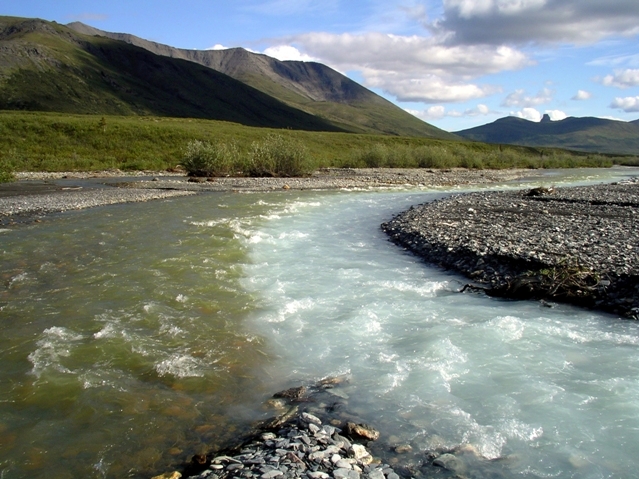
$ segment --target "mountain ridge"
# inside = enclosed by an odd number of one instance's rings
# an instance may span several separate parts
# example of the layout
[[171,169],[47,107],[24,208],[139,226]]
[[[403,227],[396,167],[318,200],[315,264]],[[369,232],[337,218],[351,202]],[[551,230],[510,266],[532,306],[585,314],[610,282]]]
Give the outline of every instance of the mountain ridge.
[[68,27],[85,34],[101,36],[126,42],[148,50],[156,54],[195,62],[230,76],[298,109],[317,116],[349,131],[360,133],[373,133],[453,139],[460,139],[419,119],[326,65],[317,62],[281,61],[263,54],[254,53],[242,48],[219,50],[191,50],[177,48],[143,39],[131,34],[106,32],[79,22],[72,22]]
[[457,135],[470,140],[489,143],[512,144],[537,147],[542,146],[563,148],[573,150],[597,153],[616,154],[639,154],[639,120],[628,122],[592,117],[570,117],[560,120],[535,122],[517,117],[509,116],[481,126],[453,132]]
[[291,107],[276,99],[227,75],[189,61],[159,56],[137,46],[104,37],[87,36],[54,22],[16,17],[0,17],[0,109],[127,115],[154,115],[213,119],[240,123],[250,126],[302,129],[320,131],[342,131],[344,130],[316,116]]

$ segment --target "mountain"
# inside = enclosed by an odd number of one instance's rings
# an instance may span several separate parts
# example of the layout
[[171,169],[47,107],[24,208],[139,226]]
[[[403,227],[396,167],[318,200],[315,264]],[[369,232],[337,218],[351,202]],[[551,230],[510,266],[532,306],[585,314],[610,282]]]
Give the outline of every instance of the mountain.
[[460,139],[453,135],[422,121],[390,102],[327,66],[316,62],[282,61],[260,54],[253,53],[241,48],[222,50],[192,50],[176,48],[146,40],[129,34],[105,32],[75,21],[67,26],[83,34],[123,41],[138,46],[158,55],[191,61],[228,75],[269,95],[295,108],[324,119],[334,125],[350,132]]
[[301,129],[323,131],[343,131],[342,129],[316,116],[296,109],[258,90],[219,72],[189,61],[159,56],[139,47],[107,38],[83,35],[65,26],[37,19],[0,17],[0,109],[8,109],[125,115],[151,115],[213,119],[235,122],[252,126]]
[[508,117],[499,119],[492,123],[469,129],[453,132],[457,135],[471,140],[489,143],[509,144],[556,147],[580,151],[617,154],[639,154],[639,120],[628,122],[610,120],[592,117],[570,117],[557,121],[551,121],[549,115],[545,115],[540,123],[514,117]]

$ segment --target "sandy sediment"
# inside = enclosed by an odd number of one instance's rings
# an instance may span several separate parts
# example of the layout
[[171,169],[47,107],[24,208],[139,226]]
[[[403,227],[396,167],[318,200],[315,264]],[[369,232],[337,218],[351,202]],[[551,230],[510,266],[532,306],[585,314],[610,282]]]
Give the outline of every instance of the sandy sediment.
[[510,298],[555,300],[604,310],[632,318],[639,317],[639,180],[635,179],[612,184],[533,191],[483,192],[452,196],[439,201],[414,207],[382,225],[383,230],[396,242],[430,262],[460,272],[472,280],[471,290],[484,289],[488,294]]

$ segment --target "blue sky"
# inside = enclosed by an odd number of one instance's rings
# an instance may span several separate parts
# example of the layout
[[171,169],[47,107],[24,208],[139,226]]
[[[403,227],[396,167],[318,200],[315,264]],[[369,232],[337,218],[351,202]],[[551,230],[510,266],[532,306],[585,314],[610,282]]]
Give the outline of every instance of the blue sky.
[[536,121],[546,112],[555,120],[568,116],[595,116],[628,121],[639,119],[639,0],[226,0],[141,1],[131,0],[55,0],[6,1],[0,14],[53,20],[63,24],[77,20],[106,31],[123,32],[176,47],[198,49],[239,46],[283,59],[320,61],[336,69],[430,123],[449,131],[474,127],[511,114]]

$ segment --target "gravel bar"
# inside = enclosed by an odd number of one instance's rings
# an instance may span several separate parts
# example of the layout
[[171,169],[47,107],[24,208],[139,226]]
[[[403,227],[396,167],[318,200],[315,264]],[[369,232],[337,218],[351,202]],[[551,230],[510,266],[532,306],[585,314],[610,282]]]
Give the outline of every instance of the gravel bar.
[[103,188],[95,188],[84,190],[57,190],[53,192],[24,195],[0,197],[0,225],[7,225],[34,220],[48,214],[114,204],[132,202],[137,202],[196,194],[188,191],[148,190],[127,190],[119,188],[107,187]]
[[332,189],[387,188],[406,186],[429,187],[442,187],[485,184],[512,180],[536,175],[530,170],[519,169],[505,170],[469,170],[461,168],[434,170],[430,169],[372,168],[353,169],[349,168],[324,168],[307,177],[283,178],[258,178],[236,177],[208,178],[174,178],[156,177],[149,181],[122,182],[118,186],[137,188],[161,188],[187,190],[204,192],[210,191],[257,192],[280,190],[319,190]]
[[531,170],[477,170],[455,169],[440,170],[418,169],[320,169],[308,178],[257,178],[235,177],[213,178],[190,178],[179,172],[157,172],[147,171],[130,173],[117,170],[98,172],[17,172],[17,182],[0,185],[0,226],[35,221],[47,214],[126,202],[135,202],[201,193],[222,192],[262,192],[292,190],[320,190],[331,189],[388,188],[405,186],[442,187],[495,183],[535,175]]
[[592,186],[500,192],[483,192],[458,195],[414,207],[381,226],[393,241],[432,263],[461,273],[473,280],[466,289],[486,291],[490,295],[519,299],[537,299],[559,301],[603,310],[634,319],[639,319],[639,180],[635,178],[623,182]]

